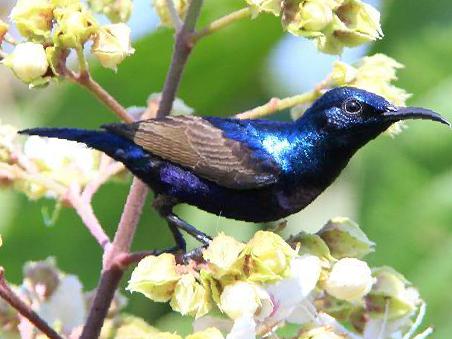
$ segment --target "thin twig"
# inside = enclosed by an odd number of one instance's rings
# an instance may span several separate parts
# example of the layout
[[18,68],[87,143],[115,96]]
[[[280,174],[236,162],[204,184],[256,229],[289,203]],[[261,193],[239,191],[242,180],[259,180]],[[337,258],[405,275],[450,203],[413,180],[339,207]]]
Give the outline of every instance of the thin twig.
[[89,72],[78,74],[76,74],[71,71],[66,69],[64,75],[70,80],[80,85],[90,91],[97,99],[103,103],[123,121],[129,123],[134,121],[132,117],[128,113],[126,109],[112,96],[99,84],[92,78]]
[[[136,228],[148,190],[147,186],[135,177],[114,239],[112,245],[104,255],[103,271],[92,306],[89,313],[87,321],[82,332],[81,339],[90,339],[98,337],[112,300],[124,272],[122,268],[117,265],[116,258],[129,252]],[[172,62],[167,77],[162,95],[162,99],[157,113],[157,117],[162,117],[168,115],[171,109],[187,59],[191,51],[191,47],[188,43],[189,36],[193,31],[202,6],[203,0],[191,0],[184,23],[176,36],[176,39]],[[103,93],[97,89],[93,93]],[[127,117],[132,120],[126,111],[125,112]]]
[[267,103],[263,105],[250,110],[237,114],[235,117],[239,119],[254,119],[264,117],[279,111],[296,106],[301,104],[308,103],[316,99],[320,95],[320,91],[316,90],[308,92],[298,95],[282,99],[277,98],[273,98]]
[[102,276],[86,323],[82,332],[81,339],[89,339],[98,337],[112,300],[124,272],[122,267],[118,266],[116,263],[117,256],[121,256],[129,251],[142,210],[143,205],[148,191],[147,186],[138,179],[135,178],[132,184],[114,240],[111,247],[104,255],[104,260]]
[[157,114],[157,119],[168,115],[171,110],[180,82],[185,66],[193,46],[190,41],[203,3],[203,0],[192,0],[190,4],[183,24],[180,30],[177,32],[176,37],[175,45],[173,53],[172,60],[164,86],[162,96]]
[[179,15],[175,6],[174,0],[166,0],[166,3],[173,25],[177,32],[180,29],[183,23]]
[[98,176],[89,182],[85,187],[81,195],[82,200],[86,203],[90,203],[94,194],[97,192],[100,187],[104,184],[112,177],[116,175],[125,169],[125,167],[121,162],[111,161],[105,168],[101,168]]
[[4,272],[3,268],[0,268],[0,297],[3,299],[20,314],[31,322],[31,323],[48,337],[51,339],[62,339],[62,337],[53,329],[36,313],[25,303],[19,298],[9,286],[6,281],[4,277]]
[[75,210],[82,220],[84,224],[91,234],[102,248],[105,249],[111,244],[110,238],[108,236],[101,225],[95,214],[91,204],[83,199],[80,193],[71,188],[69,188],[66,198]]
[[153,250],[134,252],[122,255],[123,256],[118,256],[116,259],[116,264],[122,268],[126,268],[131,265],[137,263],[146,257],[151,256],[157,256],[164,253],[175,253],[179,251],[179,250],[178,246],[167,249],[161,250]]
[[201,39],[222,29],[242,19],[248,18],[252,16],[252,11],[250,7],[248,7],[233,12],[218,19],[212,22],[200,31],[196,32],[192,35],[192,42],[195,43]]

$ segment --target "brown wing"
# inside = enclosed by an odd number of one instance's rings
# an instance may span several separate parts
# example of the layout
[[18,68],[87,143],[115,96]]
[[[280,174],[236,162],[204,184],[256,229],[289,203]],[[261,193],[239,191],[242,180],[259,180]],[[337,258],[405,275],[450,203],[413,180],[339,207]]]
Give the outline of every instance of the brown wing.
[[153,119],[130,124],[116,124],[104,126],[108,130],[121,135],[130,139],[147,151],[171,162],[190,169],[199,176],[217,183],[223,186],[236,189],[250,189],[265,186],[275,182],[279,171],[275,164],[260,162],[252,157],[253,151],[240,142],[226,138],[222,131],[200,117],[192,116],[180,116],[160,119]]

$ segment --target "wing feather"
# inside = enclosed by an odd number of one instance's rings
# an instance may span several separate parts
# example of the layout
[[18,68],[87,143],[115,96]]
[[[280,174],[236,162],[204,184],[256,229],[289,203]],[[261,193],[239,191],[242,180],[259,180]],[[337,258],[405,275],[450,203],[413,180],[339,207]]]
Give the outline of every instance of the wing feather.
[[261,161],[253,156],[253,151],[250,147],[239,142],[225,137],[222,130],[200,117],[192,116],[179,116],[160,119],[147,120],[131,124],[117,124],[104,126],[107,129],[130,139],[147,151],[166,160],[192,170],[198,175],[226,187],[237,189],[250,189],[269,185],[275,182],[279,173],[279,167],[270,161]]

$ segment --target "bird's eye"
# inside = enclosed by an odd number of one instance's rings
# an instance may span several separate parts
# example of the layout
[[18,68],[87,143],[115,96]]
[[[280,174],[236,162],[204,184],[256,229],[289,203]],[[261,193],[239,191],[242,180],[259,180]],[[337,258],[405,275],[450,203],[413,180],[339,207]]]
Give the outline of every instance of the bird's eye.
[[347,113],[352,114],[357,114],[361,113],[363,108],[361,103],[359,101],[352,99],[344,102],[343,107],[343,108]]

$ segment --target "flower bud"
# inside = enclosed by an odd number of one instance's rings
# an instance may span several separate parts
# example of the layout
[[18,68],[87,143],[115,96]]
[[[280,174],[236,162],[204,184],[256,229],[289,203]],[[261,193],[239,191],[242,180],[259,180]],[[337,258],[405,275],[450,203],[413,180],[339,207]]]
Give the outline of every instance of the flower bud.
[[108,17],[112,23],[127,22],[131,15],[133,9],[133,5],[132,0],[89,0],[89,5],[95,12],[102,13]]
[[47,0],[18,0],[11,12],[11,19],[16,25],[19,31],[25,38],[42,42],[49,38],[52,26],[53,14],[53,10],[54,6]]
[[184,315],[191,315],[198,318],[208,313],[211,308],[211,305],[209,291],[204,286],[197,282],[192,274],[184,274],[176,284],[173,296],[170,303],[172,309]]
[[314,37],[320,34],[320,31],[324,30],[333,20],[333,8],[330,0],[309,0],[300,3],[294,16],[290,18],[286,24],[286,29],[294,35],[302,35],[308,37]]
[[219,307],[229,317],[234,320],[248,315],[260,317],[262,311],[267,317],[273,308],[273,304],[268,293],[262,288],[256,284],[242,281],[237,281],[234,283],[226,286],[221,294]]
[[174,255],[166,253],[159,256],[149,256],[143,259],[134,270],[129,281],[127,289],[132,292],[140,292],[153,301],[162,302],[166,302],[170,300],[174,292],[176,285],[180,278],[180,276],[176,271],[176,263]]
[[258,231],[245,247],[241,254],[242,260],[247,256],[250,260],[245,261],[245,270],[250,281],[269,282],[273,282],[281,279],[287,276],[290,272],[290,263],[296,252],[279,236],[273,232],[263,231]]
[[239,274],[241,273],[237,264],[238,259],[241,252],[245,246],[244,244],[222,233],[214,238],[207,249],[203,251],[203,256],[211,265],[215,277],[219,279],[226,274]]
[[383,36],[380,24],[380,13],[375,8],[368,4],[364,3],[360,0],[346,0],[335,10],[336,14],[345,26],[345,29],[339,27],[335,32],[337,38],[343,42],[347,46],[355,46],[366,42],[373,41]]
[[104,67],[116,70],[117,66],[128,56],[132,55],[135,50],[131,47],[130,28],[125,24],[121,23],[119,24],[115,24],[103,26],[98,33],[94,41],[92,48],[92,52]]
[[323,239],[329,248],[332,256],[338,259],[349,257],[361,258],[374,251],[375,243],[369,240],[366,235],[359,227],[356,223],[347,218],[334,218],[327,223],[317,234]]
[[386,314],[389,319],[399,318],[411,314],[421,302],[418,291],[405,279],[405,277],[390,267],[381,267],[373,270],[373,274],[376,279],[376,282],[366,299],[366,303],[371,311],[374,317],[382,317]]
[[0,44],[1,44],[5,36],[8,31],[9,27],[10,26],[3,21],[4,20],[0,20]]
[[61,46],[65,48],[81,48],[84,44],[97,30],[97,24],[93,16],[85,7],[80,4],[79,6],[74,5],[70,6],[56,8],[54,12],[55,18],[58,26],[54,35],[54,37],[57,46]]
[[[167,4],[167,0],[153,0],[153,5],[157,14],[160,18],[161,24],[163,26],[169,27],[173,27],[173,21]],[[176,11],[180,18],[184,18],[188,7],[188,0],[172,0],[174,4]]]
[[32,83],[45,75],[48,69],[49,65],[43,45],[29,42],[25,42],[17,45],[12,54],[8,55],[3,61],[4,64],[13,71],[16,76],[25,83]]
[[370,290],[375,280],[372,276],[371,271],[366,262],[353,258],[343,258],[334,265],[325,283],[325,288],[328,293],[336,298],[348,301],[353,301],[358,300],[367,294]]

